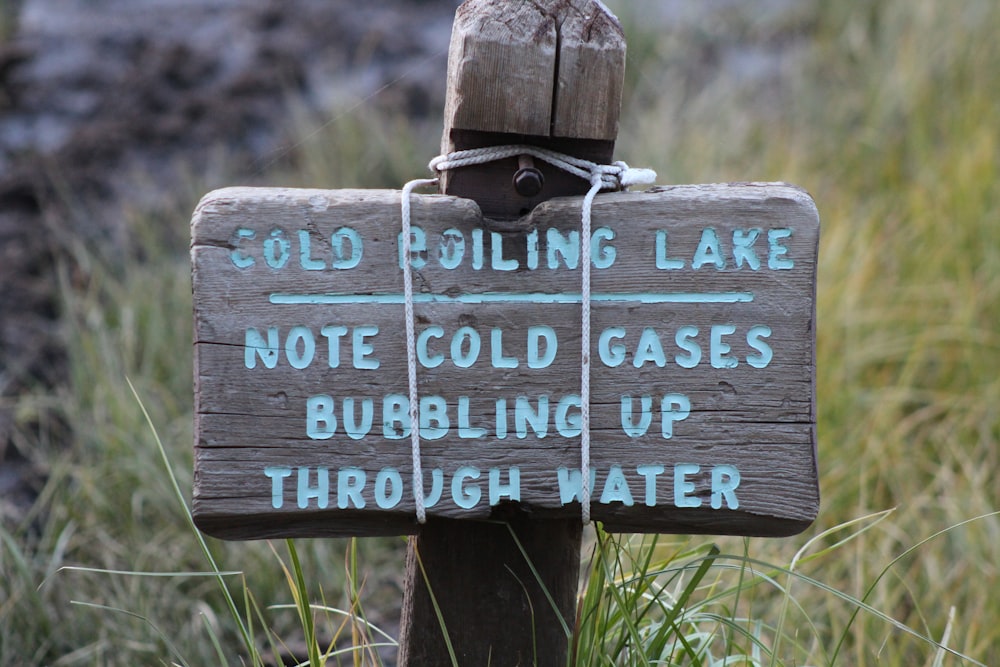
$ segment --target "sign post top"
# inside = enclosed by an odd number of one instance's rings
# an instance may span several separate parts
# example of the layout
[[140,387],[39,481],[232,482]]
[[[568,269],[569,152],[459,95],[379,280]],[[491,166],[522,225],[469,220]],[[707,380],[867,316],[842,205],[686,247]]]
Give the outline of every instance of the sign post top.
[[[468,0],[457,11],[450,45],[442,154],[497,145],[531,144],[602,164],[611,163],[618,128],[625,68],[626,43],[620,24],[601,2],[593,0]],[[518,192],[511,180],[519,168],[517,157],[441,175],[441,192],[475,199],[488,217],[518,218],[541,202],[556,196],[585,194],[588,183],[542,163],[536,165],[545,186],[536,191]]]
[[[616,17],[597,0],[516,0],[508,3],[495,0],[468,0],[457,10],[449,56],[448,91],[444,122],[449,129],[536,136],[614,141],[617,136],[626,48],[624,34]],[[443,153],[452,152],[447,131]]]

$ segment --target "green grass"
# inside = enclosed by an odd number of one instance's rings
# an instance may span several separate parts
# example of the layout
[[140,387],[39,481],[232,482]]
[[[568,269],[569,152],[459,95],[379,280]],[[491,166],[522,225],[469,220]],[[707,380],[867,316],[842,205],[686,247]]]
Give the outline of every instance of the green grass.
[[[817,406],[823,504],[817,524],[801,537],[782,540],[596,536],[574,645],[577,665],[951,665],[1000,664],[1000,516],[1000,366],[1000,44],[1000,7],[991,1],[884,0],[878,3],[817,3],[791,17],[775,39],[805,34],[802,68],[787,80],[785,94],[690,92],[675,69],[675,49],[697,45],[662,43],[645,30],[638,10],[620,10],[631,37],[630,85],[618,153],[632,164],[656,167],[663,182],[783,180],[800,184],[816,198],[822,219],[817,318]],[[65,338],[72,372],[67,387],[24,399],[17,407],[22,440],[50,475],[42,496],[24,525],[4,527],[0,537],[0,665],[233,664],[252,663],[228,604],[173,492],[153,434],[126,379],[130,379],[158,432],[181,490],[191,487],[190,287],[185,238],[194,192],[170,215],[136,214],[130,229],[139,261],[119,261],[81,244],[63,273]],[[239,615],[261,650],[301,637],[310,626],[324,649],[336,638],[379,640],[358,615],[340,615],[330,609],[364,610],[376,627],[385,621],[374,612],[397,601],[402,540],[316,540],[274,545],[207,541],[223,575]],[[436,132],[372,110],[369,102],[316,129],[302,120],[303,142],[266,175],[275,183],[324,187],[394,187],[423,172],[435,149]],[[154,577],[60,569],[66,567],[173,574]],[[328,664],[374,659],[346,653]],[[69,427],[71,446],[58,442]]]

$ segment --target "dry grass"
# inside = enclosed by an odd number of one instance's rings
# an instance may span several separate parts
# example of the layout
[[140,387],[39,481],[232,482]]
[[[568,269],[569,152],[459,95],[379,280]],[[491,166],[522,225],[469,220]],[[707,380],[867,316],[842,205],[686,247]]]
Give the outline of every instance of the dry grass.
[[[631,34],[630,108],[618,151],[633,163],[657,167],[664,181],[787,180],[808,188],[817,201],[823,222],[818,303],[818,396],[822,510],[817,525],[801,538],[777,541],[725,539],[681,617],[699,632],[717,633],[736,664],[972,665],[933,646],[931,638],[984,664],[1000,664],[1000,518],[996,514],[1000,493],[1000,205],[1000,7],[990,0],[947,4],[929,0],[888,1],[808,5],[768,39],[802,38],[801,60],[762,99],[751,90],[733,95],[715,87],[692,92],[670,50],[693,45],[662,42],[644,30],[639,13],[621,10]],[[65,334],[71,355],[72,383],[57,393],[26,400],[19,410],[25,424],[51,413],[73,426],[72,448],[49,446],[43,428],[33,434],[50,482],[27,524],[0,535],[0,664],[209,664],[220,661],[212,636],[227,648],[240,643],[215,582],[199,576],[146,577],[57,570],[63,566],[183,573],[207,569],[171,490],[148,426],[124,378],[130,376],[162,436],[181,487],[190,488],[190,290],[183,242],[152,239],[142,218],[135,220],[136,244],[148,250],[145,264],[117,264],[80,249],[90,277],[86,289],[66,287]],[[401,119],[375,117],[363,108],[317,131],[298,153],[299,172],[274,175],[276,181],[325,186],[394,187],[416,173],[437,142],[433,131],[415,130]],[[685,582],[708,557],[704,539],[675,538],[650,551],[606,543],[620,564],[601,571],[612,585],[635,571]],[[265,545],[210,543],[220,566],[246,573],[229,581],[239,594],[244,580],[261,606],[292,602],[281,568]],[[296,544],[305,580],[314,599],[341,600],[346,586],[343,542],[315,541]],[[402,563],[392,542],[365,542],[357,562],[375,577],[391,580]],[[262,615],[280,637],[302,633],[293,611],[265,610]],[[613,664],[641,664],[626,614],[624,630],[633,646]],[[713,664],[702,654],[681,651],[677,664]],[[893,507],[887,518],[836,527]],[[182,237],[188,222],[180,216],[171,222]],[[103,605],[120,611],[78,606],[74,601]]]

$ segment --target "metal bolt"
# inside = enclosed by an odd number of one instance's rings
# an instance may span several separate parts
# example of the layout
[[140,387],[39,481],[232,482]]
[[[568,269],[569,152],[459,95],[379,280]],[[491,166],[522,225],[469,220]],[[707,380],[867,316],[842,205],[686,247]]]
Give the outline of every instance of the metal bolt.
[[519,170],[514,174],[513,181],[514,188],[520,196],[527,198],[535,197],[540,193],[544,185],[544,177],[541,171],[535,167],[534,159],[529,155],[521,155],[518,159]]

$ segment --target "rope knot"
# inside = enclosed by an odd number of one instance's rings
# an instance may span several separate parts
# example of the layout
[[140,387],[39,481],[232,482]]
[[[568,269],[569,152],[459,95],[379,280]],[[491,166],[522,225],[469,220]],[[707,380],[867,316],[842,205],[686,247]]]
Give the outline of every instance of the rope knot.
[[618,180],[620,185],[620,189],[625,190],[634,185],[647,184],[651,184],[655,183],[657,176],[656,171],[646,168],[631,168],[626,162],[619,161],[614,163],[620,170],[618,174]]
[[633,185],[655,183],[656,172],[649,169],[632,169],[624,162],[619,161],[611,165],[602,165],[591,161],[535,146],[525,145],[507,145],[463,150],[435,157],[428,165],[429,170],[436,176],[443,171],[477,165],[522,155],[529,155],[574,175],[588,182],[594,187],[600,186],[600,190],[626,190]]

